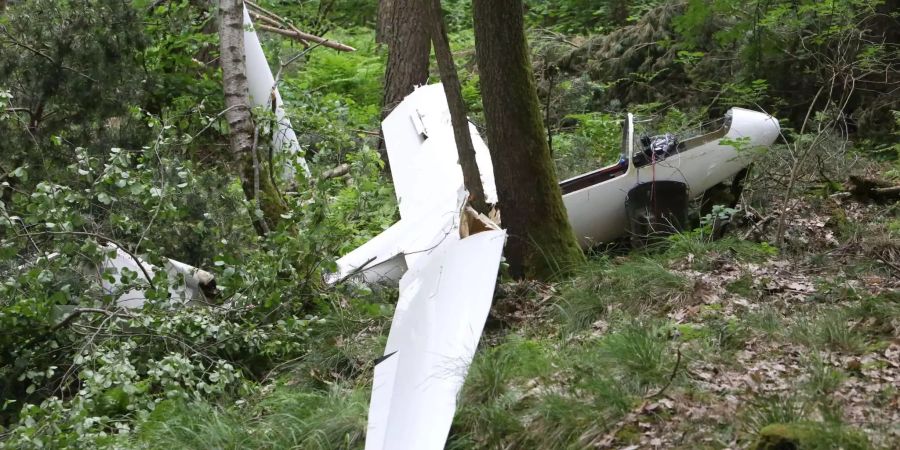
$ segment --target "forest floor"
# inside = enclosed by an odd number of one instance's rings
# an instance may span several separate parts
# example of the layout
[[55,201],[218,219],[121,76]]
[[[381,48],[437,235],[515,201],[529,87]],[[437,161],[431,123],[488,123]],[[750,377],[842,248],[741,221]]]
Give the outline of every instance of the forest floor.
[[[486,329],[460,398],[447,448],[711,448],[762,448],[761,432],[772,445],[782,437],[802,440],[805,448],[895,448],[900,440],[900,228],[897,206],[860,202],[843,193],[827,195],[810,188],[788,212],[782,249],[770,245],[782,210],[778,201],[769,205],[770,219],[748,218],[720,239],[712,240],[701,230],[674,236],[644,251],[597,252],[578,275],[560,283],[504,282],[499,285]],[[334,305],[335,317],[317,338],[318,346],[304,359],[284,367],[276,382],[264,386],[254,400],[190,411],[191,426],[161,407],[159,427],[146,427],[141,438],[162,446],[218,442],[225,448],[270,439],[271,447],[355,448],[363,444],[372,362],[381,353],[389,327],[393,292],[384,292],[384,304],[352,301]]]

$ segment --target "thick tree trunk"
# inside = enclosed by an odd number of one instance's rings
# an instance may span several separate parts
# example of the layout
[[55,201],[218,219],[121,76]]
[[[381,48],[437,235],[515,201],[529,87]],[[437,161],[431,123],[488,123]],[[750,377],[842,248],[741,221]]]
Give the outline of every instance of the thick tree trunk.
[[524,30],[523,5],[521,0],[473,0],[477,58],[487,130],[503,225],[508,229],[509,237],[505,253],[513,276],[546,279],[571,270],[584,259],[569,223],[546,139]]
[[383,116],[387,115],[405,96],[412,92],[415,86],[424,84],[427,80],[431,43],[426,22],[425,10],[421,0],[391,0],[390,26],[384,39],[388,46],[388,57],[385,78],[383,105]]
[[[268,233],[278,222],[286,207],[276,188],[272,183],[266,159],[259,157],[256,147],[258,139],[252,119],[246,70],[243,37],[243,2],[239,0],[219,0],[220,63],[223,74],[223,85],[226,109],[225,117],[229,125],[230,146],[233,158],[240,176],[243,190],[247,199],[255,205],[251,215],[254,226],[260,235]],[[256,211],[261,211],[262,218]]]
[[443,17],[440,0],[424,0],[429,10],[431,35],[441,80],[443,85],[449,108],[460,165],[462,169],[465,186],[469,193],[469,199],[470,203],[476,211],[487,214],[488,208],[478,166],[475,157],[475,152],[469,128],[469,124],[461,91],[461,87],[452,54]]

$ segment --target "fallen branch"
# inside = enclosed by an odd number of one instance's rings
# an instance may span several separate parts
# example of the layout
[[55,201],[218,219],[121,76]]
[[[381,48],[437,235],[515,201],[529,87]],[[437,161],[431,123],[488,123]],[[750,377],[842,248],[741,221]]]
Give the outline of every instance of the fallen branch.
[[109,317],[113,317],[122,314],[120,315],[131,316],[120,309],[112,311],[98,308],[75,308],[72,312],[57,324],[52,327],[47,333],[52,333],[71,323],[72,321],[81,315],[86,313],[103,314]]
[[75,231],[45,231],[33,232],[29,233],[26,229],[26,236],[31,237],[31,236],[48,235],[65,235],[84,236],[93,237],[108,242],[116,247],[132,259],[141,271],[143,275],[152,289],[156,288],[153,282],[153,279],[138,257],[130,251],[122,244],[108,237],[98,233]]
[[681,362],[682,356],[679,345],[677,351],[676,362],[670,375],[665,385],[660,388],[659,390],[652,394],[644,397],[646,399],[651,399],[660,396],[670,387],[674,380],[676,376]]
[[344,163],[325,171],[321,174],[320,179],[323,180],[342,176],[347,174],[350,170],[350,164]]
[[762,232],[763,230],[759,228],[763,226],[770,222],[776,217],[773,215],[768,215],[757,222],[753,223],[750,230],[749,230],[742,236],[742,240],[746,240],[756,231]]
[[345,276],[336,281],[332,286],[337,286],[343,283],[347,280],[360,273],[367,268],[367,266],[378,258],[374,256],[367,260],[362,264],[354,269],[349,273]]
[[253,18],[267,23],[270,25],[255,25],[261,30],[268,31],[284,35],[296,39],[305,45],[307,41],[314,42],[339,51],[355,51],[355,48],[311,34],[303,32],[298,29],[285,19],[270,11],[250,1],[245,1],[246,6],[250,7]]
[[896,186],[891,183],[886,181],[855,176],[849,176],[850,189],[849,190],[853,196],[859,200],[882,202],[900,199],[900,186]]
[[287,30],[267,25],[259,24],[254,26],[259,30],[271,32],[302,41],[314,42],[326,47],[334,49],[339,51],[350,52],[356,51],[356,49],[341,43],[307,33],[295,30]]

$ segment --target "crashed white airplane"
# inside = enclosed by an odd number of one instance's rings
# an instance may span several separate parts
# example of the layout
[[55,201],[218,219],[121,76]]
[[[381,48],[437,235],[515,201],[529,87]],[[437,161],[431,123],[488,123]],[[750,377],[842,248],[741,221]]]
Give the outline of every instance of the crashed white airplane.
[[585,247],[622,237],[628,230],[626,203],[634,189],[647,183],[674,182],[683,186],[688,197],[698,197],[711,187],[732,177],[751,163],[754,149],[771,145],[780,134],[780,127],[776,119],[767,114],[740,108],[732,108],[726,115],[723,126],[716,131],[679,142],[670,135],[647,138],[637,146],[634,131],[634,117],[629,113],[623,125],[622,157],[619,163],[563,181],[560,185],[571,225],[581,245]]
[[[439,84],[417,88],[383,122],[384,136],[402,220],[337,261],[338,273],[331,275],[331,283],[351,277],[364,282],[399,283],[400,295],[383,357],[376,361],[365,449],[443,449],[451,425],[457,398],[478,343],[490,306],[506,233],[480,215],[485,231],[466,237],[459,233],[465,222],[463,179],[443,87]],[[753,148],[772,144],[780,132],[777,120],[765,114],[734,107],[720,130],[680,142],[669,136],[644,139],[640,148],[635,147],[634,120],[629,113],[624,125],[621,162],[562,182],[561,187],[571,223],[583,247],[618,238],[627,232],[629,194],[649,183],[676,183],[687,196],[696,197],[709,188],[737,174],[750,163],[751,156],[735,147]],[[490,155],[474,126],[469,127],[488,204],[497,201]]]
[[[697,197],[711,187],[732,177],[751,163],[754,149],[771,145],[780,133],[778,121],[768,114],[734,107],[726,115],[723,126],[716,131],[682,141],[660,138],[665,145],[658,145],[657,138],[644,145],[635,143],[634,118],[628,113],[623,126],[622,157],[619,163],[563,181],[560,185],[571,225],[583,248],[620,238],[628,232],[626,202],[635,188],[648,183],[673,182],[682,185],[688,197]],[[463,183],[443,88],[439,83],[415,89],[384,121],[383,130],[400,211],[401,220],[384,232],[338,260],[338,272],[332,276],[332,281],[352,276],[368,283],[383,282],[396,285],[403,273],[420,255],[420,250],[434,244],[433,223],[444,223],[441,214],[450,214],[456,204],[456,193]],[[497,203],[492,166],[488,149],[474,127],[470,126],[476,157],[488,203]]]

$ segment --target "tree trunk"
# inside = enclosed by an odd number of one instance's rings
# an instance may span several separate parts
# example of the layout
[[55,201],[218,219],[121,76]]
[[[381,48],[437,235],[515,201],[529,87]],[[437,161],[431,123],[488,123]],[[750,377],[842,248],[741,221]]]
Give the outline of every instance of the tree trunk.
[[475,156],[475,152],[469,128],[469,124],[461,91],[461,87],[452,54],[443,17],[440,0],[424,0],[429,8],[429,19],[431,26],[431,35],[440,76],[448,103],[460,165],[463,173],[464,184],[469,193],[469,202],[475,210],[481,213],[487,214],[488,208],[480,175]]
[[394,0],[379,0],[377,9],[376,26],[376,32],[375,39],[376,43],[387,43],[386,37],[391,35],[391,17]]
[[229,132],[231,152],[241,179],[242,187],[246,198],[255,205],[251,217],[255,228],[260,235],[265,235],[277,224],[286,207],[276,187],[272,184],[266,158],[260,158],[256,149],[258,138],[252,119],[246,70],[243,37],[243,2],[239,0],[219,0],[220,64],[222,68],[226,111],[225,116],[230,128]]
[[629,15],[629,1],[625,0],[619,0],[617,1],[611,2],[609,14],[610,14],[610,21],[614,24],[620,26],[626,26]]
[[383,37],[388,46],[388,57],[385,78],[382,117],[384,117],[418,85],[422,85],[427,81],[431,41],[426,24],[426,17],[421,0],[391,0],[390,27],[386,30],[389,34]]
[[480,77],[486,124],[503,225],[508,229],[509,238],[505,252],[512,276],[545,279],[571,270],[584,259],[569,223],[545,135],[524,29],[523,5],[521,0],[473,0],[476,47],[476,55]]

